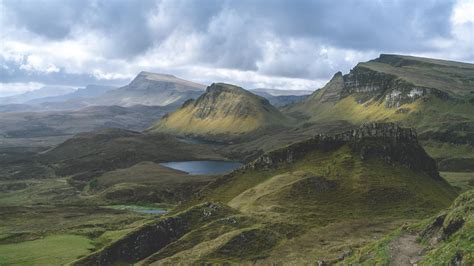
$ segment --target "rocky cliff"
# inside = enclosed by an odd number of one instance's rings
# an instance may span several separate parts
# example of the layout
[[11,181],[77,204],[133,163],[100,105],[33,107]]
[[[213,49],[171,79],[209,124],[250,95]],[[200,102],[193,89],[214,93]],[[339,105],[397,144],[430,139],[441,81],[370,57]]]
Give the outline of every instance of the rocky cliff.
[[421,171],[436,179],[440,179],[437,169],[435,161],[427,155],[418,142],[416,133],[413,129],[400,127],[396,124],[392,123],[369,123],[352,130],[338,134],[332,135],[323,134],[317,135],[309,140],[293,144],[287,147],[276,150],[263,155],[252,162],[244,166],[243,169],[268,169],[276,167],[279,163],[291,163],[317,149],[328,151],[337,149],[344,145],[347,145],[364,160],[372,158],[381,159],[388,163],[399,163],[411,169]]
[[373,97],[384,102],[385,107],[390,108],[398,108],[404,104],[411,103],[424,96],[431,94],[443,99],[449,98],[449,93],[433,88],[418,86],[413,83],[394,75],[377,71],[362,65],[360,65],[351,70],[349,74],[343,76],[343,88],[340,95],[340,98],[346,97],[350,95],[358,93],[358,102],[361,103]]
[[[406,127],[415,128],[419,134],[419,138],[426,150],[437,160],[444,171],[462,171],[474,169],[468,161],[473,161],[474,148],[472,144],[474,140],[473,130],[469,125],[474,124],[474,64],[399,55],[388,55],[382,54],[379,58],[358,64],[347,74],[337,73],[322,89],[315,91],[306,101],[283,108],[284,113],[301,120],[303,124],[309,120],[315,122],[333,122],[342,120],[357,125],[369,122],[396,122]],[[460,155],[459,149],[466,150]]]
[[75,265],[115,265],[118,263],[126,263],[128,264],[137,262],[151,255],[172,242],[175,241],[191,230],[213,220],[227,216],[233,212],[230,208],[222,205],[211,203],[203,203],[175,215],[161,219],[138,228],[124,237],[108,246],[92,254],[73,263]]

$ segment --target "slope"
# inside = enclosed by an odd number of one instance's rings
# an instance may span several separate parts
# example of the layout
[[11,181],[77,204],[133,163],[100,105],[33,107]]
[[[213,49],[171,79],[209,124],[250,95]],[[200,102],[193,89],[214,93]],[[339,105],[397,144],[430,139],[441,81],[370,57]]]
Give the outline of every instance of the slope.
[[199,84],[178,78],[172,75],[152,73],[148,72],[140,72],[131,83],[123,87],[109,91],[97,98],[93,103],[96,105],[113,105],[128,106],[140,104],[143,105],[149,105],[164,106],[172,104],[180,104],[191,98],[195,98],[204,92],[204,85]]
[[[432,218],[417,223],[402,227],[384,237],[380,240],[371,243],[356,250],[353,254],[342,261],[342,264],[381,264],[396,263],[396,265],[410,265],[414,264],[421,265],[472,265],[474,262],[474,243],[472,239],[474,235],[474,190],[470,190],[457,197],[453,204],[448,208]],[[404,249],[401,245],[412,248],[413,250]]]
[[[176,220],[181,224],[196,222],[184,219],[182,215],[210,202],[219,202],[233,208],[225,215],[212,220],[212,213],[200,212],[208,221],[197,226],[172,228],[151,236],[145,227],[136,230],[142,235],[148,235],[147,240],[152,242],[156,239],[169,239],[166,232],[181,232],[179,236],[159,247],[140,246],[139,250],[146,251],[135,257],[127,257],[127,263],[140,261],[144,264],[207,263],[248,263],[268,265],[274,263],[308,264],[321,260],[335,261],[349,248],[365,244],[399,226],[410,219],[425,217],[450,204],[456,193],[438,174],[435,163],[424,151],[418,143],[412,130],[400,128],[393,124],[369,124],[354,130],[335,135],[319,135],[309,140],[297,143],[265,154],[246,166],[211,183],[192,200],[184,204],[159,223],[171,226]],[[121,258],[111,258],[110,254],[116,254],[132,250],[131,241],[138,239],[138,235],[130,235],[131,238],[121,240],[100,252],[81,261],[84,262],[106,257],[111,265]],[[150,224],[148,228],[158,228]]]
[[154,126],[150,130],[153,132],[169,132],[192,135],[241,134],[272,126],[285,125],[289,120],[274,107],[267,100],[241,88],[233,85],[221,83],[215,83],[208,87],[205,93],[195,100],[188,101],[178,110],[165,116]]
[[[474,146],[474,65],[470,64],[431,59],[393,55],[382,55],[377,59],[359,64],[346,75],[339,72],[321,89],[316,91],[304,102],[295,104],[284,109],[284,113],[297,117],[303,117],[315,122],[344,120],[356,124],[373,121],[398,122],[405,126],[412,127],[416,129],[423,144],[430,154],[435,157],[444,170],[473,170]],[[469,151],[461,155],[455,153],[460,149]],[[442,146],[443,154],[439,154]]]

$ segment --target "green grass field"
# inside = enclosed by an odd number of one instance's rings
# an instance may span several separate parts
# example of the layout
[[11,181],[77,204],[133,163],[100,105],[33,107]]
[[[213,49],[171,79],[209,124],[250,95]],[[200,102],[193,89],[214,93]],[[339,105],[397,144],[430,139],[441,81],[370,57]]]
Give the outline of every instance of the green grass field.
[[472,189],[474,189],[474,172],[441,172],[440,175],[445,179],[453,186],[458,188],[463,192]]
[[63,235],[58,235],[50,236],[40,239],[18,243],[0,245],[0,265],[61,265],[66,264],[76,259],[81,256],[86,255],[94,247],[91,240],[83,236],[65,234]]

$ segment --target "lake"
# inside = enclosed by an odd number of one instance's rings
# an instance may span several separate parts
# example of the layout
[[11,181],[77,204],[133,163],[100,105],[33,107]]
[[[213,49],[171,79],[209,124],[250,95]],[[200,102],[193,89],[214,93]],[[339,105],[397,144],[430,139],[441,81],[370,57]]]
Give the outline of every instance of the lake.
[[120,210],[125,210],[132,211],[140,213],[147,214],[160,215],[168,213],[167,209],[162,208],[145,206],[131,205],[112,205],[110,206],[105,206],[103,207],[108,208]]
[[229,172],[242,166],[242,163],[237,162],[206,160],[207,161],[177,161],[173,162],[161,163],[160,165],[174,169],[186,172],[192,175],[219,174]]

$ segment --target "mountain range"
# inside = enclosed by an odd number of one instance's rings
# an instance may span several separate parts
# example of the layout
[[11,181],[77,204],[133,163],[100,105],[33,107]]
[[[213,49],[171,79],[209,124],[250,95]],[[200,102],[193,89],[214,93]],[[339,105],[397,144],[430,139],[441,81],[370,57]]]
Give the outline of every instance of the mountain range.
[[[474,263],[473,229],[474,149],[474,64],[409,56],[382,54],[378,58],[358,64],[347,73],[337,72],[327,84],[311,93],[262,89],[248,90],[228,83],[213,83],[207,87],[169,75],[141,72],[129,85],[116,89],[107,89],[83,101],[87,107],[79,110],[32,113],[18,112],[0,114],[0,170],[0,211],[3,225],[0,229],[0,255],[0,265],[57,259],[59,264],[90,265],[136,264],[140,265],[199,264],[280,265],[470,265]],[[177,165],[188,165],[192,168],[213,168],[202,175]],[[227,172],[216,172],[218,164],[234,164]]]

